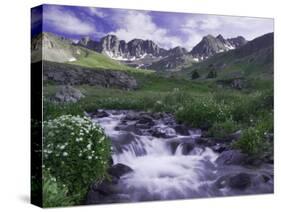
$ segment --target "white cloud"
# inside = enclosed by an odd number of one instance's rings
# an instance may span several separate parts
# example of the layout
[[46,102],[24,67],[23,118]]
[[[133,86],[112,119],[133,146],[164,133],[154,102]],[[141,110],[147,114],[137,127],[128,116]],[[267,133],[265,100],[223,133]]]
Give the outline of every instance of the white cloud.
[[111,34],[115,34],[118,37],[127,41],[127,42],[135,38],[146,39],[152,40],[162,47],[166,48],[170,48],[181,45],[183,44],[182,40],[177,37],[168,35],[168,30],[163,28],[158,27],[153,21],[151,17],[147,12],[133,11],[126,11],[113,17],[115,21],[120,28],[115,31],[111,32]]
[[97,16],[101,18],[108,16],[107,15],[99,9],[97,8],[90,7],[89,9],[90,13]]
[[183,32],[187,35],[187,39],[186,44],[188,49],[190,49],[200,41],[202,37],[208,34],[212,34],[212,35],[216,36],[221,33],[225,38],[235,37],[239,35],[244,36],[246,39],[251,40],[259,36],[269,32],[273,31],[273,19],[259,18],[244,17],[228,16],[204,15],[193,15],[187,17],[185,21],[180,27],[182,32]]
[[65,33],[67,33],[79,35],[88,35],[94,32],[95,31],[94,27],[90,24],[79,19],[78,17],[71,13],[63,10],[56,6],[54,7],[49,7],[45,10],[44,8],[44,14],[43,16],[45,21],[53,27],[58,31]]

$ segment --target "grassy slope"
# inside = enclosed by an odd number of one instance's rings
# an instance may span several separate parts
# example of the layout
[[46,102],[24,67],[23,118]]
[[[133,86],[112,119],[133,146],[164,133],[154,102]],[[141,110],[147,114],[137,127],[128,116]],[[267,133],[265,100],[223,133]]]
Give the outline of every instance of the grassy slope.
[[217,79],[228,79],[239,76],[247,79],[272,80],[273,72],[273,34],[270,33],[255,39],[249,42],[240,48],[226,52],[215,55],[204,61],[200,63],[195,64],[191,67],[187,67],[176,75],[188,77],[191,78],[191,74],[195,69],[199,74],[201,79],[206,79],[206,77],[211,70],[216,71],[217,75]]
[[129,67],[124,65],[105,56],[101,54],[97,53],[93,51],[88,50],[88,54],[83,57],[80,57],[77,61],[71,62],[68,63],[73,64],[80,65],[82,66],[95,68],[110,69],[122,70],[126,70],[130,69]]
[[80,57],[76,61],[72,62],[68,62],[69,64],[73,64],[91,68],[93,68],[108,69],[121,71],[136,72],[150,73],[154,71],[150,70],[139,69],[133,68],[123,64],[120,62],[114,60],[102,54],[86,49],[82,47],[79,47],[79,48],[87,51],[87,54]]

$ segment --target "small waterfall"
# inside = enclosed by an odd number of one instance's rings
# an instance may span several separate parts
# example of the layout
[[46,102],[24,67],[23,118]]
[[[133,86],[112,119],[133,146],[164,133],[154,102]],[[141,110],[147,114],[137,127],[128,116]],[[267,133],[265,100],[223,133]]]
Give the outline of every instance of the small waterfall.
[[[200,151],[193,150],[190,155],[183,155],[183,150],[184,144],[179,144],[176,149],[174,155],[171,150],[171,146],[168,139],[160,138],[144,135],[138,135],[131,133],[134,137],[133,141],[117,147],[119,151],[115,151],[112,156],[114,164],[121,163],[129,166],[135,171],[126,177],[120,182],[125,189],[138,191],[136,190],[144,191],[145,193],[144,197],[133,193],[133,197],[137,200],[144,198],[161,199],[182,198],[194,195],[198,190],[202,181],[208,182],[209,180],[210,174],[204,175],[214,167],[205,161],[214,161],[217,156],[211,149],[207,149]],[[116,127],[120,124],[120,120],[125,116],[121,114],[117,115],[112,114],[108,117],[95,119],[94,121],[98,123],[104,128],[107,135],[118,137],[122,132],[115,130]],[[201,132],[195,130],[190,132],[191,136],[185,136],[191,138],[198,137]],[[160,127],[168,127],[162,124],[161,123]],[[113,143],[111,144],[114,146],[117,144]],[[190,190],[190,194],[186,191]],[[178,136],[182,138],[184,136]]]
[[[96,118],[92,121],[99,123],[104,128],[105,132],[112,139],[113,152],[112,156],[114,164],[121,163],[133,168],[133,172],[121,177],[118,183],[122,191],[122,195],[127,194],[131,201],[160,200],[216,196],[222,196],[232,193],[228,190],[215,188],[214,183],[218,178],[217,174],[219,170],[215,162],[218,156],[211,148],[195,145],[195,139],[201,136],[201,130],[189,130],[189,136],[178,135],[174,136],[172,131],[167,133],[173,138],[161,138],[153,136],[146,131],[142,134],[137,134],[133,132],[124,130],[116,130],[116,127],[123,124],[122,120],[127,112],[113,113],[109,113],[109,117]],[[156,126],[165,129],[170,128],[157,119]],[[130,121],[129,124],[134,124],[134,121]]]

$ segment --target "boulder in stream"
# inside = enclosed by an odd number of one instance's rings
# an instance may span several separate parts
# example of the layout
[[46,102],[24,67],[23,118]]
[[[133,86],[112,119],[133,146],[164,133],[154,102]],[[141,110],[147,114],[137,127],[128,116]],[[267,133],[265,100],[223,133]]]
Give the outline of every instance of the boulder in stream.
[[114,165],[108,169],[108,172],[110,175],[119,179],[122,176],[131,172],[133,172],[133,169],[126,165],[119,163]]
[[230,151],[225,151],[221,153],[219,157],[216,159],[216,163],[220,165],[241,165],[245,164],[246,160],[248,155],[243,153],[242,154],[240,150],[228,150]]

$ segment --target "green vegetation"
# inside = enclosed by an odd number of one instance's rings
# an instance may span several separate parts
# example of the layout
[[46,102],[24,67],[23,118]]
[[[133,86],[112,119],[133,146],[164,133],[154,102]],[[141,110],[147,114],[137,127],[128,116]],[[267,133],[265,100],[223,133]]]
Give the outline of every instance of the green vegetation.
[[228,136],[233,133],[234,133],[239,130],[241,126],[239,126],[239,124],[231,119],[229,119],[223,122],[215,122],[212,126],[209,131],[209,135],[218,138],[224,138]]
[[69,191],[67,187],[56,179],[55,177],[51,176],[49,172],[48,171],[44,171],[43,176],[43,207],[60,207],[65,206],[74,205],[76,200],[75,200],[74,196],[69,196]]
[[[44,171],[44,182],[43,189],[46,195],[44,199],[47,202],[43,202],[44,206],[59,206],[68,205],[70,201],[79,204],[85,196],[90,183],[99,181],[107,177],[107,171],[110,154],[110,145],[103,131],[99,126],[94,124],[89,118],[69,115],[64,115],[55,119],[44,122],[43,149]],[[65,198],[67,202],[61,201]]]
[[[108,57],[104,55],[87,49],[87,53],[85,56],[77,58],[79,59],[77,60],[72,62],[68,62],[69,64],[73,64],[91,68],[105,69],[109,69],[114,70],[131,72],[144,73],[150,73],[155,72],[151,70],[137,69],[127,66],[118,61],[111,59]],[[83,49],[85,48],[81,47],[79,48]]]
[[88,54],[84,57],[79,58],[79,60],[73,62],[69,62],[69,63],[83,66],[88,67],[92,67],[106,69],[128,70],[130,69],[130,68],[117,61],[115,61],[107,57],[106,56],[96,52],[88,50]]
[[267,146],[264,140],[263,141],[263,136],[261,132],[255,128],[253,127],[249,127],[243,131],[242,135],[238,142],[234,143],[234,147],[235,147],[242,150],[244,152],[253,155],[261,154],[262,152],[266,150],[266,146]]

